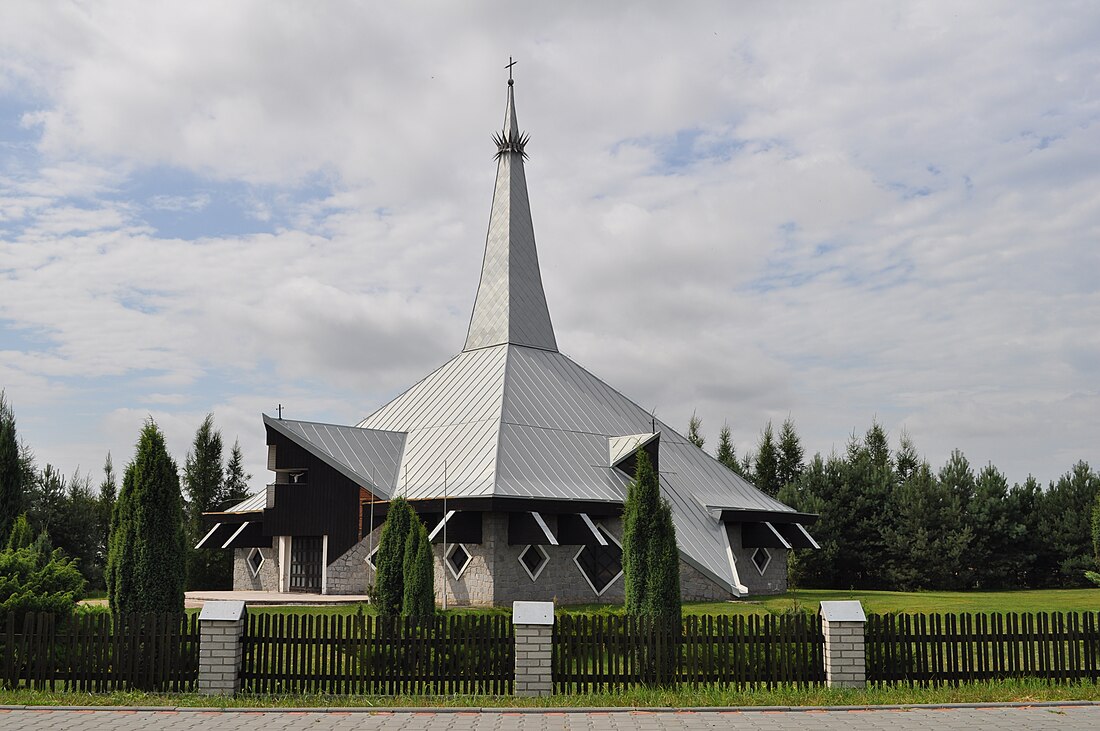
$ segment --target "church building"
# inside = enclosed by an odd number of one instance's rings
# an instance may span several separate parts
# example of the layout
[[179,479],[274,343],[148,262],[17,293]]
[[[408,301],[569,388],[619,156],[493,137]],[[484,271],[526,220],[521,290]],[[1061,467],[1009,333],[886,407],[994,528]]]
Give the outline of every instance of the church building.
[[453,605],[506,605],[515,600],[553,600],[559,603],[623,602],[621,513],[638,446],[646,450],[658,472],[662,496],[670,503],[680,551],[683,600],[720,600],[786,591],[788,552],[793,548],[818,548],[806,528],[817,516],[797,512],[759,490],[558,350],[541,278],[524,170],[526,138],[517,124],[513,82],[509,78],[503,130],[495,136],[497,173],[482,270],[465,345],[460,353],[357,424],[348,426],[264,417],[272,482],[263,492],[223,512],[206,514],[211,528],[200,545],[234,551],[233,589],[361,595],[373,580],[373,560],[390,498],[405,496],[429,530],[435,554],[437,602]]

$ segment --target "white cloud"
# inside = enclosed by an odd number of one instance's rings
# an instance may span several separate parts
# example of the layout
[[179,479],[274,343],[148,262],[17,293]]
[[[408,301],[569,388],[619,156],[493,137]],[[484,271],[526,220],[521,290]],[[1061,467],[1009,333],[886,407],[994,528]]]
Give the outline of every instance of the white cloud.
[[[532,136],[527,171],[548,299],[562,350],[667,421],[682,424],[697,409],[712,437],[727,419],[742,450],[767,420],[794,416],[811,450],[830,450],[877,417],[894,433],[905,426],[934,463],[959,446],[978,464],[992,459],[1014,479],[1054,477],[1080,457],[1100,463],[1097,414],[1100,194],[1093,180],[1100,161],[1100,20],[1089,5],[1051,13],[1027,4],[836,4],[800,7],[643,3],[626,10],[588,4],[361,7],[113,3],[59,6],[14,4],[0,33],[0,88],[33,136],[32,163],[0,159],[0,374],[40,453],[59,463],[99,464],[105,448],[127,450],[150,409],[180,454],[209,409],[263,466],[258,410],[293,401],[296,417],[354,421],[460,348],[475,289],[493,178],[489,132],[501,121],[504,58],[516,55],[519,119]],[[154,232],[140,216],[145,207],[187,217],[201,233],[184,239]],[[226,204],[272,232],[226,237],[218,226]],[[193,191],[157,182],[165,169],[197,181]],[[61,403],[83,424],[56,429]],[[225,182],[240,190],[230,202],[218,198]]]

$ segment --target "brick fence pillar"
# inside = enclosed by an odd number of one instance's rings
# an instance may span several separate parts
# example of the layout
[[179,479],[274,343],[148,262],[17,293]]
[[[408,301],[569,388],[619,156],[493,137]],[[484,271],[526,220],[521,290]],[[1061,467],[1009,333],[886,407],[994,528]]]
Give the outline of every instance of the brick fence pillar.
[[820,612],[824,641],[826,682],[829,687],[861,688],[866,686],[865,624],[866,617],[860,601],[821,601]]
[[515,639],[515,661],[514,696],[549,696],[553,693],[551,665],[553,644],[554,602],[537,602],[515,601],[513,605],[513,619]]
[[242,637],[245,623],[246,607],[244,601],[209,601],[204,604],[199,616],[200,634],[198,688],[200,694],[234,696],[240,689],[239,673],[243,654]]

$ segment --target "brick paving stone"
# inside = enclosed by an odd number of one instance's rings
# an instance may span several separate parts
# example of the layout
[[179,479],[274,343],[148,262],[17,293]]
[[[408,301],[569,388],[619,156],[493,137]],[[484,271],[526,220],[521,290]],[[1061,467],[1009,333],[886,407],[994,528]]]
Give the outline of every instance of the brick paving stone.
[[348,728],[369,731],[693,731],[734,728],[747,731],[981,731],[1015,728],[1039,731],[1093,731],[1100,728],[1100,706],[1063,706],[1055,707],[1002,707],[963,709],[854,710],[677,712],[521,713],[503,711],[444,713],[423,712],[407,713],[326,712],[158,711],[15,709],[0,711],[0,731],[138,731],[145,728],[163,731],[341,731]]

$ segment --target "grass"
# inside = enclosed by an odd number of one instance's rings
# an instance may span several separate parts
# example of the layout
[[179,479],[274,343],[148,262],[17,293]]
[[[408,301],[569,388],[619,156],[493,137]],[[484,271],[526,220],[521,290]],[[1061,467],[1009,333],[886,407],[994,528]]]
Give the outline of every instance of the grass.
[[[867,613],[907,612],[912,613],[980,612],[1100,611],[1100,589],[1059,589],[988,592],[907,592],[840,590],[794,590],[781,595],[726,602],[704,602],[684,603],[684,615],[721,614],[752,614],[781,613],[795,609],[816,612],[821,601],[840,600],[860,600]],[[558,611],[565,613],[621,613],[623,607],[597,604],[560,607]]]
[[[991,592],[904,592],[848,590],[794,590],[781,595],[723,602],[702,602],[684,603],[684,615],[714,614],[719,615],[782,613],[796,608],[815,613],[821,600],[860,600],[867,613],[909,612],[915,613],[978,612],[1100,611],[1100,588],[1080,589],[1027,590]],[[289,605],[269,606],[254,605],[249,607],[250,614],[269,614],[354,615],[361,611],[366,614],[375,614],[372,606],[362,603],[316,606]],[[585,604],[559,606],[556,611],[567,614],[622,614],[622,605]],[[460,607],[448,609],[448,614],[511,614],[510,607],[481,608]]]
[[845,706],[1001,702],[1021,702],[1025,703],[1081,700],[1100,701],[1100,685],[1087,683],[1053,685],[1041,680],[1010,680],[962,685],[955,687],[916,688],[900,687],[856,689],[783,687],[775,689],[734,690],[730,689],[666,690],[639,688],[619,692],[560,695],[537,699],[508,696],[467,695],[441,696],[333,696],[311,695],[244,695],[234,698],[213,697],[194,694],[161,694],[126,692],[96,694],[26,690],[0,690],[0,705],[73,706],[157,706],[235,708],[279,707],[288,708],[353,707],[475,707],[488,708],[533,707],[561,708],[576,707],[672,707],[676,708],[738,706]]

